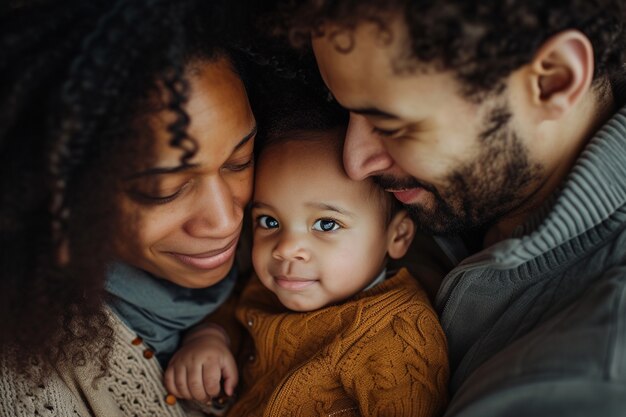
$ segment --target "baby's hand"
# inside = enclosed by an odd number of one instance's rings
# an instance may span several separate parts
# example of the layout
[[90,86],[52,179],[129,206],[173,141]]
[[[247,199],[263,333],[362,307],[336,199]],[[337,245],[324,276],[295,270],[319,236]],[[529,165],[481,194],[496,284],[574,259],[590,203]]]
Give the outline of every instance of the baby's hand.
[[231,396],[238,381],[238,372],[234,358],[228,347],[229,343],[227,335],[219,326],[210,325],[193,331],[186,336],[181,346],[169,362],[164,378],[164,383],[168,391],[176,397],[186,399],[193,399],[207,403],[211,398],[219,395],[221,387],[219,383],[223,380],[224,393]]

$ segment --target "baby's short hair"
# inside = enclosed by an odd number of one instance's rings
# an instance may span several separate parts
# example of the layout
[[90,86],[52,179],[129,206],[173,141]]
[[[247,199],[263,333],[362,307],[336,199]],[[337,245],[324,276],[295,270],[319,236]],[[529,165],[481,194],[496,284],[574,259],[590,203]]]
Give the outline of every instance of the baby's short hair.
[[[293,80],[289,81],[281,80],[280,83],[269,82],[261,96],[262,105],[256,115],[258,123],[257,146],[257,157],[263,153],[264,149],[289,141],[311,141],[320,140],[326,134],[331,134],[338,137],[335,149],[339,158],[341,157],[346,128],[348,123],[348,113],[335,102],[327,97],[326,90],[320,87],[316,88]],[[394,215],[402,208],[401,204],[389,193],[372,183],[369,198],[379,201],[388,225]]]
[[260,104],[255,111],[259,127],[257,138],[261,149],[270,142],[279,141],[295,131],[322,132],[346,127],[348,122],[348,113],[335,102],[329,99],[324,89],[318,85],[314,86],[295,80],[286,80],[270,78],[261,90]]

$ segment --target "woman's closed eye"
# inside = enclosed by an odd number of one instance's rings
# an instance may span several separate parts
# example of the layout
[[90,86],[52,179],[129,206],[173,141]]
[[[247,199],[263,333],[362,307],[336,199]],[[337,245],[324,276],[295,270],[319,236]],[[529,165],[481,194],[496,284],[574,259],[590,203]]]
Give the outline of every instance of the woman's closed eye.
[[319,219],[313,224],[312,229],[314,230],[324,232],[328,232],[337,230],[341,228],[341,225],[336,221],[332,219]]
[[254,158],[250,158],[250,159],[242,163],[232,163],[224,165],[224,168],[234,172],[240,172],[252,167],[254,163]]
[[192,181],[188,181],[178,188],[172,192],[162,191],[164,192],[155,191],[147,192],[137,188],[130,189],[130,193],[132,197],[142,203],[151,204],[165,204],[171,202],[177,198],[191,185]]

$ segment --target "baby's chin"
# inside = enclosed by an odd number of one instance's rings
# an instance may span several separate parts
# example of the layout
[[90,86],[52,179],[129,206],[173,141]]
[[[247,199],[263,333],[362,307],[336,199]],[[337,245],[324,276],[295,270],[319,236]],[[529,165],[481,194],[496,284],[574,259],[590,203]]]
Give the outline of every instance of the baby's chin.
[[314,302],[310,300],[294,300],[293,297],[282,297],[277,294],[278,297],[283,306],[291,311],[301,313],[314,311],[326,307],[329,303],[318,302]]

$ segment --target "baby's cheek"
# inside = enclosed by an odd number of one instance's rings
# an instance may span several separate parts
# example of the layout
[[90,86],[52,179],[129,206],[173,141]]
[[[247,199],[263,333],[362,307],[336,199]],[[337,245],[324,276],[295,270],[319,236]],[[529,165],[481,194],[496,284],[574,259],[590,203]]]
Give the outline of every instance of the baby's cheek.
[[358,250],[353,247],[346,246],[346,247],[337,248],[325,258],[326,265],[330,267],[334,275],[344,274],[348,273],[352,275],[359,264],[367,258],[367,254],[363,254]]

